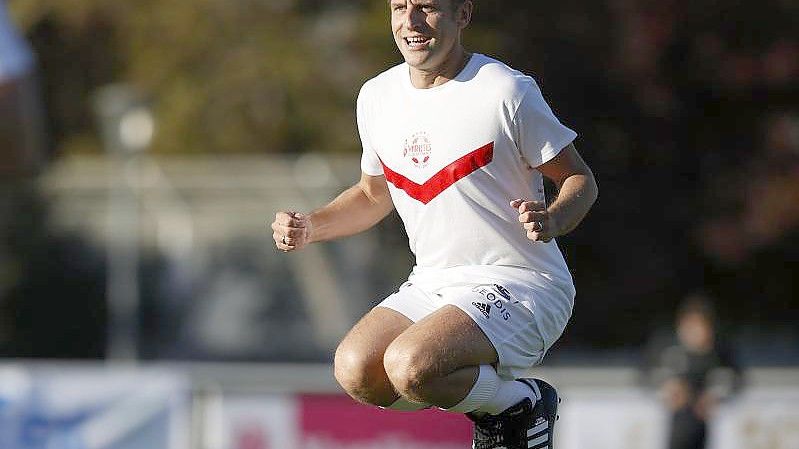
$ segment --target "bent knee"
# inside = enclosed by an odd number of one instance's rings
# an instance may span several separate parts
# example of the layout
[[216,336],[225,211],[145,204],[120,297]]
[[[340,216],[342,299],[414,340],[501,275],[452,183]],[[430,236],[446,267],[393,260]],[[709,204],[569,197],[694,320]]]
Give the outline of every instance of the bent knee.
[[375,360],[370,356],[359,351],[347,349],[340,346],[335,353],[334,362],[334,375],[339,384],[347,391],[354,390],[361,390],[368,386],[369,382],[369,371],[374,371],[375,365],[379,365],[379,360]]
[[387,406],[395,401],[394,393],[383,369],[382,358],[378,356],[371,356],[362,352],[339,347],[335,353],[334,364],[334,377],[347,394],[360,402],[382,406]]
[[383,359],[384,368],[387,375],[392,384],[399,394],[410,399],[416,399],[420,398],[423,386],[435,376],[434,366],[424,354],[413,347],[401,344],[392,344],[387,349]]

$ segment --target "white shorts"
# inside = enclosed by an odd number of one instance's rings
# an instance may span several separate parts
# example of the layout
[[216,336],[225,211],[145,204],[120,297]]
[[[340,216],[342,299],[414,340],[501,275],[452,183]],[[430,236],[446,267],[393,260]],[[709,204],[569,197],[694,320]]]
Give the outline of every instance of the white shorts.
[[378,306],[392,309],[417,322],[445,305],[453,305],[464,311],[476,323],[489,339],[497,351],[499,360],[497,371],[502,378],[513,379],[529,376],[529,369],[541,363],[547,351],[562,333],[571,314],[573,296],[557,288],[546,288],[505,278],[500,280],[487,277],[464,279],[460,276],[455,282],[441,282],[442,278],[436,275],[437,281],[429,282],[411,276],[410,280],[401,286],[399,290],[382,301]]

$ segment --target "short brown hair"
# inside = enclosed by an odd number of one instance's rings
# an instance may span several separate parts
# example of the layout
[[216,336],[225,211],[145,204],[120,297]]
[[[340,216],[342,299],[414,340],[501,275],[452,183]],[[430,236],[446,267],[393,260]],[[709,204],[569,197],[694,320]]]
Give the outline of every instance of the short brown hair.
[[[458,7],[459,7],[468,0],[449,0],[451,1],[452,11],[456,11]],[[389,4],[390,2],[390,0],[389,0]]]

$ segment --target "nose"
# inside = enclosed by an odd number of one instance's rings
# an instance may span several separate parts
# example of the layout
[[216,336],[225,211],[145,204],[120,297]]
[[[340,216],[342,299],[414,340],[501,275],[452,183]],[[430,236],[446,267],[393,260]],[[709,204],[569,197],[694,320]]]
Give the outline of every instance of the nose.
[[405,21],[404,21],[406,29],[414,31],[418,31],[422,26],[425,20],[423,12],[418,8],[413,5],[406,9]]

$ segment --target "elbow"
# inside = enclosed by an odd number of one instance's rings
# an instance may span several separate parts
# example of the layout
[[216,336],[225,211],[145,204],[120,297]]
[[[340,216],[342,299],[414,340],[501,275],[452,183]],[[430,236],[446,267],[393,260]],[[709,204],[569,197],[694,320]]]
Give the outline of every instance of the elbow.
[[578,193],[577,195],[590,207],[597,201],[599,192],[598,184],[592,171],[586,167],[586,170],[574,174],[567,177],[559,184],[559,191],[568,180],[573,180],[574,184],[572,184],[577,189]]
[[368,203],[371,209],[379,211],[380,219],[384,218],[387,215],[393,210],[394,206],[387,186],[383,184],[378,184],[361,182],[356,186],[360,189],[363,196]]
[[595,177],[592,172],[589,172],[587,182],[589,192],[592,206],[597,200],[599,195],[599,187]]

